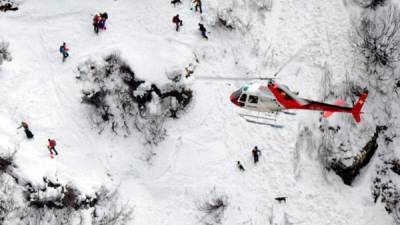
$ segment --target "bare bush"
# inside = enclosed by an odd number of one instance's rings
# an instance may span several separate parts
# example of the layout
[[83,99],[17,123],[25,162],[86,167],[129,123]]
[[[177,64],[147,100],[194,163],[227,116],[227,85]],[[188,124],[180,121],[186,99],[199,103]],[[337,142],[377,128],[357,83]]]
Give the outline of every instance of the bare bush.
[[228,205],[227,197],[225,195],[219,194],[216,193],[215,189],[213,189],[207,198],[201,202],[197,203],[197,207],[199,211],[203,212],[203,216],[200,218],[201,222],[208,225],[217,224],[221,224],[223,217],[225,211]]
[[11,61],[12,59],[11,54],[8,49],[9,47],[9,42],[4,41],[0,41],[0,64],[1,66],[4,61]]
[[132,216],[133,210],[132,208],[126,205],[118,205],[117,201],[118,197],[117,193],[109,191],[103,187],[97,194],[98,201],[96,205],[95,209],[92,214],[92,225],[125,225],[128,221],[132,220]]
[[393,67],[395,62],[398,62],[400,58],[400,13],[399,8],[393,5],[390,5],[378,11],[373,11],[369,10],[364,13],[360,21],[355,23],[356,34],[355,44],[359,50],[365,57],[365,65],[368,73],[375,76],[379,71],[379,67]]

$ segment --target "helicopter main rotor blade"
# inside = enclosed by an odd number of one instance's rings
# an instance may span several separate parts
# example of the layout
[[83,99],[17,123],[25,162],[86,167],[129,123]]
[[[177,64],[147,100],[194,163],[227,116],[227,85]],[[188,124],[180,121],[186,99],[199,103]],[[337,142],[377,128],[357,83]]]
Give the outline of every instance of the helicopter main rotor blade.
[[306,45],[305,45],[301,48],[283,64],[281,66],[273,75],[273,77],[221,77],[201,76],[197,76],[196,79],[209,80],[236,80],[240,81],[259,80],[266,80],[271,81],[276,80],[277,75],[290,63],[295,59],[303,52],[305,48],[310,46],[312,44],[308,44]]
[[219,77],[201,76],[197,76],[196,79],[209,80],[240,80],[244,81],[253,80],[273,80],[273,78],[261,77]]
[[310,46],[312,44],[307,44],[302,47],[291,57],[283,64],[281,66],[278,70],[278,71],[273,74],[273,77],[277,77],[278,74],[290,63],[295,59],[303,52],[305,48]]

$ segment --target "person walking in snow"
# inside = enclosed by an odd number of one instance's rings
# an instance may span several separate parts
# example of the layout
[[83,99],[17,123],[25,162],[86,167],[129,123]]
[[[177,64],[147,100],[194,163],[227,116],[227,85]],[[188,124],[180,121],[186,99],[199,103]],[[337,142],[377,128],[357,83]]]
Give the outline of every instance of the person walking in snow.
[[98,14],[96,14],[93,19],[93,23],[94,31],[97,35],[99,31],[99,28],[101,20],[101,16]]
[[185,77],[188,78],[194,73],[194,69],[193,64],[190,63],[189,66],[185,67]]
[[182,26],[183,26],[183,21],[179,18],[179,14],[177,14],[177,15],[173,17],[172,22],[176,24],[176,29],[177,33],[179,31],[179,27]]
[[58,155],[58,153],[55,148],[56,144],[56,141],[51,139],[48,139],[48,148],[50,152],[51,157],[53,158],[53,150],[55,154]]
[[198,9],[201,14],[202,12],[202,5],[201,0],[194,0],[193,2],[195,5],[195,10],[197,13]]
[[203,24],[199,23],[198,26],[199,24],[199,29],[201,32],[202,37],[206,39],[208,39],[208,37],[206,35],[206,29]]
[[29,126],[26,122],[22,121],[21,124],[17,129],[24,128],[24,131],[28,139],[30,139],[34,137],[33,133],[29,130]]
[[61,45],[59,50],[61,54],[62,52],[63,58],[63,63],[69,55],[68,53],[69,49],[67,47],[65,41],[62,46]]
[[257,146],[255,146],[252,151],[252,153],[254,160],[255,165],[259,160],[259,155],[261,155],[261,151],[259,150]]
[[106,30],[106,22],[108,18],[108,15],[105,11],[104,13],[100,13],[100,15],[99,13],[100,19],[98,27],[103,30]]
[[243,166],[240,161],[237,161],[237,166],[240,171],[245,171],[244,167]]

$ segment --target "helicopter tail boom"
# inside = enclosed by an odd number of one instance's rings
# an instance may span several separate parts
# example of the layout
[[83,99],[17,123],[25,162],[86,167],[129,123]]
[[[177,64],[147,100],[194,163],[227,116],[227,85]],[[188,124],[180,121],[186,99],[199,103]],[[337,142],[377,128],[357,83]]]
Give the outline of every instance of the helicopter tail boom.
[[[327,118],[331,116],[334,112],[335,111],[324,111],[323,116],[325,118]],[[344,101],[339,99],[339,101],[338,99],[335,103],[336,106],[344,106],[345,104],[345,102]]]

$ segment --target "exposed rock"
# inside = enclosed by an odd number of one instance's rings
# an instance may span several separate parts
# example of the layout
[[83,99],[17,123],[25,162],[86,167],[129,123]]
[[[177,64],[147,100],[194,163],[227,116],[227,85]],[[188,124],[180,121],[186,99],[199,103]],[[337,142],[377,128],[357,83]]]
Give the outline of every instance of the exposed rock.
[[391,163],[392,167],[391,168],[392,171],[399,175],[400,175],[400,160],[393,160]]
[[350,167],[345,165],[340,161],[334,159],[330,166],[332,170],[334,170],[337,175],[341,177],[344,183],[348,185],[351,185],[353,181],[357,176],[362,168],[366,166],[369,162],[378,147],[377,140],[381,131],[387,128],[383,126],[377,126],[374,134],[368,143],[363,148],[355,158],[353,163]]

